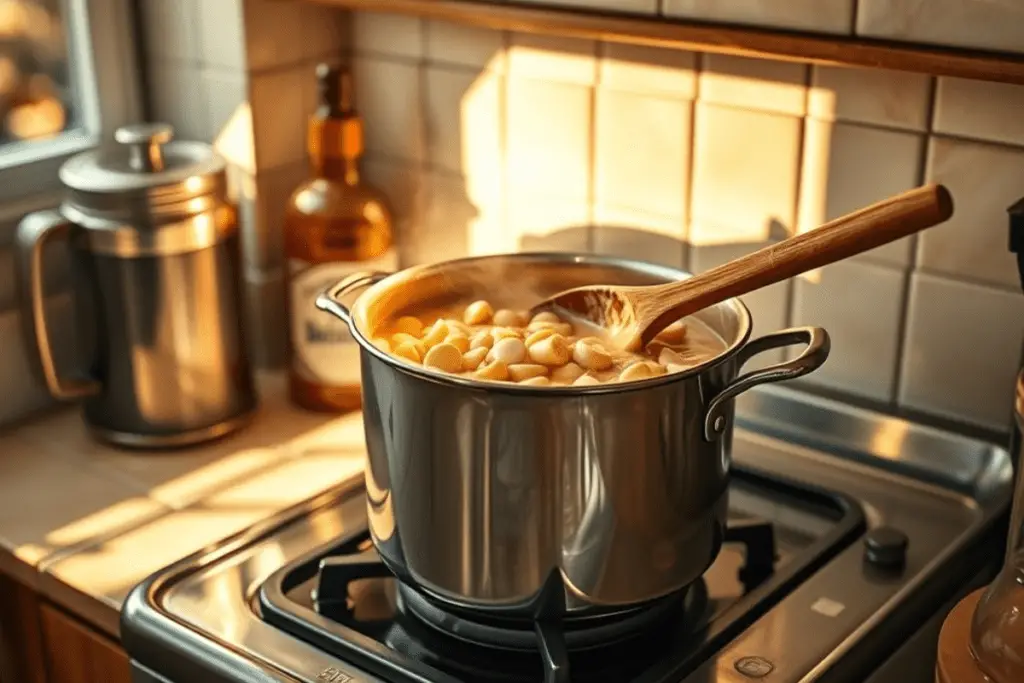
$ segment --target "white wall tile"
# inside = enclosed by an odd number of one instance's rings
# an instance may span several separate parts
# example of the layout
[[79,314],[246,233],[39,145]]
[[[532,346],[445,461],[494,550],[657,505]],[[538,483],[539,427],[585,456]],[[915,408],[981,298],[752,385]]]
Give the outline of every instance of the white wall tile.
[[[808,119],[805,123],[798,229],[802,232],[809,231],[829,221],[918,186],[922,176],[925,145],[924,136],[914,133]],[[910,264],[914,235],[854,257],[858,260],[872,260],[898,266]]]
[[151,115],[154,120],[171,124],[174,128],[176,138],[180,140],[210,141],[209,118],[209,104],[205,90],[201,86],[201,72],[199,67],[182,63],[154,63],[149,70],[149,78]]
[[248,105],[248,79],[245,72],[205,67],[201,73],[201,82],[208,104],[206,129],[210,140],[215,141],[221,136],[234,134],[229,129],[237,124],[238,118],[251,118],[251,112]]
[[658,10],[658,0],[519,0],[509,0],[514,4],[539,4],[577,8],[592,11],[604,11],[620,13],[641,14],[656,14]]
[[671,17],[681,17],[718,22],[742,24],[837,34],[847,34],[852,32],[853,0],[664,0],[664,13]]
[[143,35],[140,41],[148,55],[160,59],[195,64],[200,62],[201,54],[198,48],[199,0],[140,0],[139,8]]
[[250,348],[250,361],[255,368],[280,368],[286,363],[289,326],[285,310],[285,286],[282,270],[278,270],[257,274],[247,271],[243,286],[243,295],[245,299],[245,306],[243,314],[247,342]]
[[[7,425],[55,403],[35,373],[38,362],[35,349],[27,346],[19,311],[10,310],[0,314],[0,347],[5,351],[0,357],[0,386],[4,387],[3,396],[0,400],[0,425]],[[47,305],[47,317],[51,325],[49,331],[53,340],[74,338],[74,319],[71,295],[66,293],[49,298]],[[60,372],[67,373],[73,369],[74,343],[55,343],[56,362]]]
[[419,68],[412,65],[367,57],[356,56],[353,66],[353,76],[359,110],[364,120],[367,151],[409,161],[422,162],[426,157],[421,104]]
[[225,69],[244,70],[246,66],[246,51],[243,3],[247,0],[189,0],[185,3],[163,0],[154,0],[169,6],[193,3],[197,4],[194,28],[198,31],[198,51],[203,65]]
[[918,235],[918,268],[932,272],[1019,289],[1019,276],[1013,255],[1008,250],[1008,218],[1006,209],[1024,195],[1021,179],[1024,175],[1024,150],[948,138],[932,137],[929,143],[927,180],[946,184],[954,200],[954,215],[946,223],[926,230]]
[[509,194],[506,209],[506,229],[519,240],[515,248],[520,251],[558,251],[589,252],[591,240],[590,230],[591,216],[590,206],[582,199],[552,199],[543,195],[532,195],[512,190]]
[[[752,292],[739,298],[749,309],[753,318],[752,337],[761,336],[789,327],[790,300],[792,289],[792,280],[787,280]],[[690,272],[700,273],[745,255],[769,243],[765,242],[751,245],[739,244],[697,245],[691,244],[689,251]],[[746,365],[744,369],[754,369],[782,361],[786,352],[784,348],[757,355]]]
[[388,199],[393,215],[394,239],[398,249],[401,267],[406,267],[414,262],[415,252],[406,252],[406,244],[414,243],[416,232],[422,219],[425,192],[423,178],[419,167],[415,164],[383,158],[365,157],[361,166],[365,180],[381,191]]
[[601,86],[612,89],[691,99],[696,98],[696,54],[685,50],[665,49],[619,43],[601,43],[598,48],[600,53],[598,79]]
[[595,202],[601,206],[634,209],[642,212],[685,219],[689,182],[692,106],[688,101],[662,98],[598,88],[597,94],[595,156]]
[[802,64],[718,54],[709,54],[704,56],[704,65],[699,77],[700,98],[702,102],[796,115],[803,115],[806,111],[808,67]]
[[687,261],[687,246],[685,240],[685,224],[680,217],[659,216],[634,210],[596,206],[594,210],[593,247],[595,252],[669,266],[679,269],[685,269]]
[[794,278],[794,292],[792,324],[824,327],[831,335],[832,347],[829,359],[822,367],[804,378],[807,383],[819,385],[884,402],[893,401],[897,369],[904,296],[907,276],[905,271],[853,261],[846,260]]
[[691,244],[717,245],[760,243],[772,236],[777,237],[794,229],[802,121],[795,117],[763,112],[747,111],[698,103],[696,109],[690,237]]
[[425,33],[425,54],[428,61],[434,63],[486,69],[496,71],[504,71],[506,59],[505,50],[505,33],[501,31],[436,20],[427,20],[424,25]]
[[510,76],[583,85],[593,85],[596,80],[596,45],[594,41],[545,35],[518,33],[511,33],[508,51],[508,67]]
[[353,13],[352,36],[353,47],[357,53],[373,54],[400,57],[417,60],[424,55],[424,33],[421,18],[396,14],[365,12]]
[[856,122],[921,131],[927,130],[931,88],[931,77],[925,74],[887,70],[814,65],[812,69],[811,87],[808,96],[808,114],[820,119]]
[[857,8],[856,33],[863,36],[904,41],[1013,52],[1024,52],[1024,4],[1013,0],[995,0],[991,1],[967,0],[859,0]]
[[[305,58],[302,14],[295,3],[285,2],[278,0],[244,0],[244,14],[246,42],[246,56],[249,71],[260,71],[270,68],[296,64]],[[156,0],[163,3],[167,0]]]
[[309,3],[299,3],[296,7],[301,14],[301,24],[303,28],[303,56],[307,59],[325,59],[334,60],[350,48],[351,15],[341,7],[327,6]]
[[934,130],[938,132],[995,142],[1024,145],[1024,119],[1020,116],[1024,108],[1024,86],[994,82],[944,77],[940,77],[937,84],[934,120]]
[[444,68],[433,66],[425,69],[425,122],[428,163],[433,167],[464,175],[479,187],[480,191],[492,191],[501,185],[503,156],[502,135],[504,77],[494,72]]
[[587,201],[590,193],[591,100],[593,90],[588,87],[573,84],[538,81],[512,77],[507,84],[506,121],[506,138],[507,180],[509,186],[541,196]]
[[250,74],[250,99],[253,119],[256,163],[260,169],[270,169],[293,164],[306,159],[306,118],[303,79],[311,77],[308,69],[301,65],[291,68]]
[[915,272],[911,278],[911,290],[899,401],[908,407],[997,429],[1008,429],[1013,401],[1013,388],[1021,357],[1021,342],[1024,335],[1024,301],[1019,292],[1004,292]]
[[434,171],[424,173],[424,206],[423,219],[414,224],[413,229],[402,235],[407,240],[402,249],[412,263],[428,263],[458,258],[469,254],[474,231],[474,223],[485,216],[469,196],[464,180],[461,176]]
[[249,201],[255,201],[254,223],[243,226],[243,250],[246,266],[266,270],[280,267],[283,262],[283,227],[286,207],[291,194],[301,183],[309,178],[309,168],[305,162],[297,162],[289,165],[266,170],[261,169],[254,180],[255,194]]
[[[56,245],[44,251],[44,290],[49,297],[58,294],[68,289],[71,274],[70,251],[62,245]],[[10,247],[2,247],[0,251],[0,312],[4,312],[20,306],[20,285],[16,282],[17,272],[14,249]]]

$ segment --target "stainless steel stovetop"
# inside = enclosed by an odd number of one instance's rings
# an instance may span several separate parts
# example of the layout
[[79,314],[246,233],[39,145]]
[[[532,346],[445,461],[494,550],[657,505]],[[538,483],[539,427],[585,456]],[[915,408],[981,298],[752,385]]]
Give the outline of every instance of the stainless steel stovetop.
[[[1012,465],[1008,452],[990,444],[786,389],[765,388],[740,399],[733,451],[736,473],[730,492],[730,527],[718,561],[688,593],[658,606],[659,616],[558,664],[559,652],[547,654],[547,671],[530,632],[508,634],[491,624],[464,623],[402,591],[374,559],[367,538],[362,484],[357,480],[296,507],[212,549],[183,560],[145,581],[130,594],[122,615],[122,636],[137,682],[235,681],[505,683],[546,680],[631,683],[859,681],[911,683],[930,680],[936,627],[949,604],[998,569],[1003,535],[998,526],[1011,496]],[[570,647],[589,635],[566,633]],[[497,638],[490,648],[465,641]],[[495,642],[519,644],[494,649]]]

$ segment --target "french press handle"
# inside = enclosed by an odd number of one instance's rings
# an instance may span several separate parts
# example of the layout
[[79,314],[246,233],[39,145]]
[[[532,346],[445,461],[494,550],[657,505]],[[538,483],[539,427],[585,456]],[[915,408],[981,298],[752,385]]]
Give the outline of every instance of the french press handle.
[[40,211],[27,216],[19,223],[16,233],[15,244],[23,313],[22,318],[30,350],[34,345],[43,381],[50,394],[57,400],[74,400],[98,393],[101,387],[98,381],[92,378],[63,377],[58,374],[47,322],[43,262],[45,249],[50,242],[56,239],[65,239],[72,225],[57,211]]

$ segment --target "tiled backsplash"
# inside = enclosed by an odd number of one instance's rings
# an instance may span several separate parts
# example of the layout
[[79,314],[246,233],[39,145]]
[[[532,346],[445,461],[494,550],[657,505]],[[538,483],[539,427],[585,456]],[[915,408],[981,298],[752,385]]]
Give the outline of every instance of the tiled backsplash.
[[903,73],[805,65],[492,31],[397,16],[356,14],[351,29],[358,97],[368,130],[368,171],[401,206],[401,249],[406,263],[514,249],[576,249],[623,255],[700,271],[796,231],[801,231],[931,179],[949,185],[958,206],[954,220],[925,233],[745,297],[761,333],[792,324],[819,324],[833,333],[833,357],[806,382],[863,398],[1001,429],[1008,424],[1013,379],[1021,357],[1024,305],[1012,256],[1007,250],[1006,207],[1024,194],[1024,132],[1017,116],[1024,88]]
[[[281,211],[289,192],[305,175],[304,126],[314,100],[313,63],[324,57],[350,53],[367,134],[366,174],[390,195],[398,216],[398,244],[405,264],[483,253],[528,249],[569,249],[629,256],[698,271],[931,179],[949,185],[957,204],[954,220],[920,235],[745,297],[761,334],[792,324],[821,324],[833,334],[833,356],[807,383],[881,403],[1004,430],[1008,424],[1012,386],[1024,339],[1024,300],[1007,246],[1005,208],[1024,194],[1024,87],[884,71],[815,66],[503,32],[394,15],[342,12],[304,3],[263,0],[139,0],[148,19],[152,116],[175,124],[182,136],[214,140],[233,164],[243,211],[250,317],[264,365],[282,360]],[[680,12],[697,3],[669,0]],[[829,2],[844,17],[848,2]]]

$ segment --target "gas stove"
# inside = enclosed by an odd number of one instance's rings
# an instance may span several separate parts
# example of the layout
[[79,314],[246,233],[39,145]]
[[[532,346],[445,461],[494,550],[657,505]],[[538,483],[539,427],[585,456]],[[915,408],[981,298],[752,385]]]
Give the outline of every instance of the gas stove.
[[368,536],[363,486],[357,480],[310,500],[209,550],[186,559],[147,579],[126,599],[122,619],[122,640],[132,659],[136,682],[249,681],[452,683],[690,683],[770,681],[931,681],[937,628],[950,603],[991,577],[1001,559],[999,526],[1009,501],[1013,465],[1007,452],[992,443],[913,423],[798,391],[766,387],[738,401],[728,524],[718,558],[702,578],[684,591],[649,604],[525,622],[458,608],[399,583],[377,557]]

